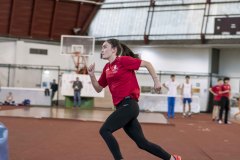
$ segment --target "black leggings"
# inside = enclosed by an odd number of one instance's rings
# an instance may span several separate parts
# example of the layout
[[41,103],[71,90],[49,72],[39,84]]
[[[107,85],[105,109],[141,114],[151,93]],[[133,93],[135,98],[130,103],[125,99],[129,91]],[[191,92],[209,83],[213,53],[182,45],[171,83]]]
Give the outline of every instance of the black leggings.
[[139,113],[139,108],[138,104],[135,100],[128,98],[126,98],[118,104],[116,111],[113,112],[107,119],[103,125],[100,130],[100,133],[103,138],[108,146],[115,159],[116,160],[124,159],[123,158],[121,154],[119,146],[116,140],[112,134],[112,133],[121,128],[125,129],[124,130],[131,139],[136,143],[138,147],[152,154],[165,160],[169,160],[172,156],[159,146],[150,142],[145,138],[141,127],[137,119],[137,117]]
[[229,105],[229,98],[228,97],[224,97],[224,95],[221,99],[221,105],[219,115],[219,120],[222,120],[223,113],[224,109],[225,111],[224,123],[228,124],[226,123],[228,123],[228,119]]

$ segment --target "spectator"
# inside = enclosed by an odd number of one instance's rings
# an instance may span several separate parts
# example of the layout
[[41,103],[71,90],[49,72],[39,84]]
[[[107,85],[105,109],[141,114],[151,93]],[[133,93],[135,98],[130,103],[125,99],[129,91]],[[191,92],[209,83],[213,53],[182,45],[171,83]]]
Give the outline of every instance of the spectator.
[[231,91],[231,87],[229,83],[230,79],[229,77],[225,77],[224,80],[224,84],[222,86],[222,91],[220,93],[222,94],[221,101],[221,106],[219,114],[219,124],[222,124],[222,119],[223,111],[225,111],[224,123],[226,124],[230,124],[230,122],[228,120],[228,113],[230,109],[230,101]]
[[4,104],[7,105],[15,105],[15,101],[12,99],[14,99],[12,93],[13,92],[9,92],[9,93],[6,98]]
[[234,115],[234,118],[237,118],[238,115],[240,115],[240,97],[237,98],[238,103],[238,107],[239,111]]
[[175,79],[175,75],[172,75],[170,76],[171,80],[164,83],[163,85],[168,91],[167,96],[168,94],[168,112],[167,114],[168,118],[174,118],[175,114],[174,113],[175,104],[175,100],[177,93],[177,89],[179,88],[179,84]]
[[76,81],[73,82],[73,87],[72,85],[74,92],[74,107],[80,107],[81,103],[81,90],[83,87],[82,83],[83,82],[79,81],[79,76],[78,78],[77,76]]
[[[185,78],[186,81],[183,84],[181,91],[181,93],[183,100],[182,98],[183,102],[183,114],[184,118],[186,116],[191,116],[191,105],[193,92],[192,91],[192,84],[190,82],[190,76],[187,75]],[[188,113],[185,112],[186,106],[187,102],[189,107]]]
[[58,90],[58,84],[57,84],[55,79],[52,80],[54,81],[50,84],[51,86],[52,93],[51,98],[53,104],[58,104],[53,102],[53,101],[55,94]]
[[217,85],[213,86],[214,87],[209,88],[209,90],[214,96],[213,106],[212,119],[213,121],[218,120],[219,116],[218,118],[219,113],[219,109],[221,105],[221,96],[220,92],[222,91],[222,86],[223,82],[222,79],[219,78],[218,81]]

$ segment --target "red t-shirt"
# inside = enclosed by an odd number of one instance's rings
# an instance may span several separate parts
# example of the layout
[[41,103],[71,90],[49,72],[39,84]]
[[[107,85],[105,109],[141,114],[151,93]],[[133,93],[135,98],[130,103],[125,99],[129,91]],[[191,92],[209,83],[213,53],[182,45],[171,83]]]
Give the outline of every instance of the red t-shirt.
[[225,93],[222,94],[222,96],[229,98],[231,89],[231,86],[228,84],[223,84],[222,86],[222,90],[223,92],[227,90],[229,90],[229,92]]
[[222,96],[220,93],[221,90],[222,92],[222,86],[220,85],[216,85],[212,87],[212,91],[218,95],[215,95],[214,98],[215,101],[220,101],[221,100],[221,96]]
[[127,56],[120,56],[122,57],[118,57],[111,63],[107,63],[104,68],[100,78],[99,78],[98,82],[101,86],[105,88],[108,84],[111,93],[112,95],[113,102],[115,106],[120,102],[126,97],[129,96],[134,99],[138,100],[138,99],[140,95],[140,90],[134,70],[138,70],[140,66],[141,62],[141,60],[136,58],[134,58]]

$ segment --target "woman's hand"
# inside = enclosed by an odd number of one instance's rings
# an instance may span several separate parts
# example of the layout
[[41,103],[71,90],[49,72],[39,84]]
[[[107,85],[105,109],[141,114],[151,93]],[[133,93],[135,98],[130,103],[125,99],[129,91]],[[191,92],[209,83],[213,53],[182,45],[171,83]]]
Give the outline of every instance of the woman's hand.
[[88,72],[89,75],[92,76],[94,75],[95,67],[95,63],[92,64],[87,68]]
[[161,88],[161,84],[159,80],[158,79],[154,79],[154,89],[158,92],[160,92]]

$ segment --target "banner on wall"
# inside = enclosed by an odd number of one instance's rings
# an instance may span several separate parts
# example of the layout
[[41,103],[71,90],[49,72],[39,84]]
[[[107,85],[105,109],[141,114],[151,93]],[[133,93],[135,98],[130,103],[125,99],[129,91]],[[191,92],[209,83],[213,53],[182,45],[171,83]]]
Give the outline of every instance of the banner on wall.
[[[73,87],[72,89],[73,82],[76,80],[77,76],[82,83],[83,85],[83,87],[81,91],[81,96],[84,97],[104,97],[104,89],[99,93],[96,92],[92,85],[89,75],[77,74],[63,74],[62,77],[61,94],[64,96],[73,96],[74,92]],[[97,79],[100,77],[96,76]]]

